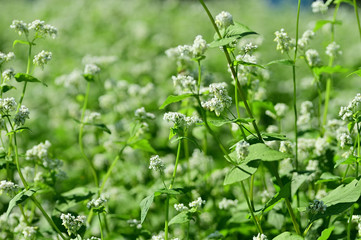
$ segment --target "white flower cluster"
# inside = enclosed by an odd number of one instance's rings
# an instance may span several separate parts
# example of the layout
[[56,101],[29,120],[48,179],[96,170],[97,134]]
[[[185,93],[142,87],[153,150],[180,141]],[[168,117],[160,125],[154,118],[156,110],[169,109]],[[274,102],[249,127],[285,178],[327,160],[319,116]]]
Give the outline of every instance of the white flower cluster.
[[25,120],[28,119],[29,119],[29,114],[30,114],[29,110],[26,106],[22,105],[21,106],[18,111],[15,115],[14,117],[14,121],[15,125],[20,126],[20,125],[24,125],[25,124]]
[[316,214],[320,213],[322,214],[326,211],[327,207],[323,202],[323,201],[315,199],[313,202],[314,203],[310,203],[307,209],[308,212],[312,214]]
[[87,64],[85,65],[84,74],[95,75],[99,73],[100,72],[100,68],[97,65],[93,64]]
[[204,199],[203,201],[201,197],[198,197],[198,199],[189,203],[189,207],[192,208],[198,208],[205,204],[206,202]]
[[165,169],[165,165],[163,161],[160,159],[159,155],[155,155],[150,158],[150,162],[149,169],[151,169],[155,171],[160,171],[160,172],[164,170]]
[[301,103],[301,108],[300,113],[301,113],[299,117],[298,116],[297,124],[300,125],[304,125],[310,123],[312,114],[313,112],[313,103],[309,101],[305,101]]
[[340,45],[339,45],[335,42],[333,42],[329,44],[326,48],[326,54],[331,57],[335,58],[337,56],[342,54],[342,51],[340,49]]
[[9,181],[4,180],[0,181],[0,193],[1,195],[4,191],[5,192],[9,194],[11,194],[17,191],[18,187],[18,185],[10,181]]
[[303,34],[301,38],[298,41],[298,45],[300,49],[304,49],[308,44],[310,40],[314,37],[315,33],[311,30],[306,30]]
[[14,69],[11,68],[9,69],[4,70],[2,74],[2,79],[3,77],[4,81],[8,81],[12,79],[11,78],[15,76],[15,72]]
[[82,227],[81,226],[85,224],[86,217],[84,216],[79,216],[75,217],[69,213],[67,214],[61,214],[60,218],[62,221],[62,225],[66,228],[69,235],[74,234],[76,235],[78,230]]
[[291,142],[289,141],[281,141],[280,144],[279,151],[285,153],[292,153],[293,151],[293,147]]
[[172,122],[177,127],[183,128],[184,127],[186,128],[191,126],[197,123],[201,123],[202,122],[200,118],[199,120],[199,117],[195,116],[188,117],[183,114],[176,112],[167,112],[166,114],[165,112],[163,119],[169,122]]
[[0,109],[4,111],[5,112],[13,111],[17,105],[16,101],[15,103],[15,98],[11,97],[10,98],[6,98],[2,99],[0,97]]
[[57,30],[54,26],[47,24],[46,25],[44,21],[39,20],[35,20],[32,22],[28,24],[20,20],[13,20],[12,25],[11,23],[10,28],[14,29],[19,35],[26,34],[26,36],[29,32],[29,30],[33,30],[36,32],[37,36],[44,37],[49,36],[53,38],[57,37]]
[[141,229],[142,227],[141,221],[140,221],[136,219],[130,219],[132,220],[128,220],[127,223],[128,223],[130,227],[136,227],[137,229]]
[[68,88],[72,88],[77,85],[79,84],[81,77],[82,71],[78,69],[75,70],[71,72],[72,73],[62,75],[58,77],[55,79],[55,83],[58,85],[63,85]]
[[318,51],[314,49],[311,49],[307,50],[305,54],[307,62],[308,63],[310,67],[315,67],[320,66],[321,62],[321,59],[318,52],[316,52]]
[[218,14],[215,18],[215,22],[218,27],[220,28],[224,28],[224,29],[231,25],[233,25],[233,19],[232,15],[229,12],[223,11],[222,12]]
[[179,93],[181,94],[185,93],[189,93],[189,92],[193,93],[195,92],[197,83],[195,79],[191,76],[183,75],[184,74],[179,74],[176,76],[172,76],[173,84],[176,88]]
[[43,143],[41,143],[26,151],[26,160],[39,160],[37,159],[44,161],[48,158],[48,150],[51,146],[51,143],[47,140]]
[[258,234],[258,235],[253,237],[253,240],[268,240],[267,236],[263,234],[259,233]]
[[34,56],[33,62],[35,66],[36,65],[37,65],[41,67],[42,68],[44,68],[44,65],[48,63],[52,58],[52,53],[47,51],[42,50],[41,52]]
[[352,215],[352,221],[356,223],[357,223],[358,235],[361,236],[361,215]]
[[152,113],[150,113],[146,112],[144,107],[142,107],[138,109],[135,112],[135,116],[140,119],[142,120],[151,119],[155,119],[155,115]]
[[174,204],[174,206],[175,210],[179,212],[185,211],[189,210],[187,209],[189,208],[182,203],[178,204]]
[[240,160],[244,160],[247,157],[249,153],[248,149],[250,145],[249,143],[243,140],[242,140],[238,142],[237,143],[235,147],[235,150],[237,154],[237,156]]
[[328,8],[329,7],[325,4],[323,0],[317,0],[313,2],[311,6],[312,8],[312,12],[316,13],[320,12],[323,13],[327,12]]
[[1,52],[0,53],[0,65],[5,62],[8,62],[15,58],[15,54],[12,52],[7,53],[9,54],[5,54]]
[[25,226],[22,231],[22,233],[25,239],[33,239],[35,236],[38,228],[36,227],[29,226]]
[[318,137],[315,143],[315,151],[314,151],[317,156],[321,156],[325,154],[327,149],[328,149],[329,145],[329,144],[324,136],[322,139],[320,136],[319,139]]
[[177,59],[178,60],[183,60],[188,61],[193,58],[197,58],[198,57],[203,56],[208,47],[208,45],[201,35],[197,35],[193,43],[193,45],[180,45],[174,48],[167,49],[165,53],[168,57]]
[[361,101],[361,94],[359,93],[358,92],[354,99],[353,98],[346,107],[344,107],[342,106],[340,110],[339,115],[340,116],[342,120],[346,121],[347,120],[352,120],[353,115],[355,114],[357,109],[356,108],[360,105]]
[[92,238],[88,238],[85,240],[100,240],[102,239],[94,236],[90,237]]
[[234,200],[223,198],[219,203],[218,205],[219,209],[224,209],[224,210],[234,207],[236,207],[238,203],[238,200],[236,199]]
[[289,108],[286,104],[282,103],[277,103],[274,107],[276,114],[275,114],[269,110],[266,110],[265,114],[273,118],[274,119],[280,119],[284,117]]
[[246,54],[252,54],[254,50],[255,50],[259,47],[256,45],[255,45],[251,42],[248,43],[241,47],[241,50]]
[[104,205],[107,201],[107,199],[103,197],[99,197],[101,198],[93,199],[87,203],[87,208],[89,209],[94,208],[98,208],[104,206]]
[[340,143],[340,145],[342,149],[347,145],[352,144],[352,139],[350,135],[346,133],[342,133],[338,136],[338,140]]
[[101,114],[98,112],[91,112],[87,114],[84,119],[84,122],[89,123],[93,123],[97,120],[101,118]]
[[213,161],[212,157],[205,155],[204,152],[203,152],[197,148],[195,148],[189,160],[190,165],[190,169],[196,169],[203,172],[207,171],[207,168],[211,163]]
[[276,39],[275,37],[274,41],[277,42],[277,47],[276,49],[281,51],[281,53],[287,52],[293,48],[294,47],[294,43],[293,39],[290,38],[283,28],[279,30],[281,31],[276,31],[275,33]]
[[232,98],[228,96],[228,92],[226,88],[227,84],[223,82],[224,83],[214,83],[209,85],[209,92],[214,96],[209,100],[201,103],[202,107],[203,107],[211,111],[214,111],[217,116],[219,116],[224,110],[226,108],[230,107],[232,103]]

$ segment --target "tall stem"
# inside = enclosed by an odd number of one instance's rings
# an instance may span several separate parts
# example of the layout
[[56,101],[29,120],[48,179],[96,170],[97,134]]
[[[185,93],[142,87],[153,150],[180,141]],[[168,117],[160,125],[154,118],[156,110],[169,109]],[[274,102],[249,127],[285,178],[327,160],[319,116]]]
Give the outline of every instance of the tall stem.
[[87,87],[85,96],[82,110],[80,127],[78,139],[80,150],[83,157],[87,162],[89,166],[93,176],[96,187],[99,187],[99,184],[97,174],[94,166],[92,162],[86,155],[84,149],[83,143],[83,139],[84,121],[85,113],[87,106],[90,89],[90,82],[87,82]]
[[353,0],[353,3],[356,17],[358,28],[360,37],[361,39],[361,28],[360,21],[359,17],[357,4],[356,0]]

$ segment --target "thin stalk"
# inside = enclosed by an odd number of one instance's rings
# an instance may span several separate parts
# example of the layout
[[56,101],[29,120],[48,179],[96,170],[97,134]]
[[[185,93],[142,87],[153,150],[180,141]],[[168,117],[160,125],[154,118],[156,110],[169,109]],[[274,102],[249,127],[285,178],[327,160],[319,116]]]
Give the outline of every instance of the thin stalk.
[[351,240],[351,232],[352,218],[354,210],[354,204],[351,209],[350,214],[348,221],[347,228],[347,240]]
[[247,195],[246,189],[245,189],[243,181],[241,181],[241,186],[243,194],[245,197],[247,205],[250,210],[251,217],[254,222],[255,225],[259,233],[263,234],[263,231],[260,224],[256,218],[253,212],[252,207]]
[[[176,160],[174,169],[170,185],[169,185],[168,189],[171,190],[173,187],[176,175],[176,173],[180,157],[182,143],[181,138],[178,142],[178,146]],[[165,224],[165,240],[168,240],[168,232],[169,214],[169,195],[167,195],[166,204]]]
[[100,228],[101,240],[104,240],[103,231],[102,223],[100,215],[100,213],[96,214],[98,215],[99,224]]
[[254,173],[251,177],[251,181],[249,191],[249,195],[250,203],[252,211],[255,211],[254,204],[254,197],[253,199],[254,195],[253,197],[254,189],[254,181],[255,175]]
[[361,28],[360,21],[359,17],[357,4],[356,0],[353,0],[353,3],[356,17],[358,28],[360,37],[361,39]]
[[81,117],[81,121],[78,139],[80,150],[83,157],[87,162],[90,167],[94,180],[96,187],[99,187],[99,184],[97,175],[96,170],[92,162],[86,155],[84,150],[83,141],[84,119],[86,108],[87,106],[90,89],[90,82],[87,82],[87,87],[83,105]]

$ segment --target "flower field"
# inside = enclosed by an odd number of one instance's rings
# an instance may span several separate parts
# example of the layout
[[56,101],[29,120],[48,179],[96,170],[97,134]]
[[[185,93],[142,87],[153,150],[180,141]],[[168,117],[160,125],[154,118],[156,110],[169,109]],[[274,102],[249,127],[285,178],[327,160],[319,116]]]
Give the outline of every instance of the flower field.
[[53,240],[77,239],[92,240],[182,240],[215,239],[291,240],[361,239],[361,184],[360,180],[361,144],[361,27],[357,0],[276,1],[188,0],[76,0],[19,0],[0,2],[0,215],[0,239]]

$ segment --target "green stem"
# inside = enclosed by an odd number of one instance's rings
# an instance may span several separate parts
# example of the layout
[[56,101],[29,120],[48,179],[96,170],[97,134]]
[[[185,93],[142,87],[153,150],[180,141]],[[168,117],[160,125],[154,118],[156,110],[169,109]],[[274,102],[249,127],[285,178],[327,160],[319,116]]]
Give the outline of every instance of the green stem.
[[357,23],[360,37],[361,39],[361,27],[359,17],[357,4],[356,0],[353,0],[354,7]]
[[101,240],[104,240],[103,231],[102,223],[100,215],[100,213],[96,214],[98,215],[99,224],[100,228]]
[[[168,189],[171,190],[173,187],[176,175],[176,173],[179,162],[181,150],[182,140],[180,140],[182,139],[178,140],[178,146],[176,160],[174,169],[170,185],[169,185]],[[168,240],[168,232],[169,214],[169,195],[167,195],[166,204],[165,224],[165,240]]]
[[252,207],[248,198],[246,190],[244,186],[244,184],[242,180],[241,182],[241,186],[243,194],[245,197],[246,202],[250,212],[251,216],[252,219],[259,233],[263,234],[263,231],[260,224],[256,218],[253,212]]
[[350,214],[348,221],[347,228],[347,240],[351,240],[351,232],[352,218],[354,210],[354,204],[351,209]]
[[83,157],[87,162],[91,170],[94,180],[96,187],[99,187],[99,184],[97,175],[96,170],[92,162],[86,155],[84,150],[83,141],[83,140],[84,120],[86,108],[87,106],[90,89],[90,82],[87,82],[87,87],[83,105],[81,117],[81,121],[78,139],[80,150]]
[[253,196],[254,190],[254,181],[255,175],[254,173],[251,177],[251,180],[249,192],[250,203],[252,211],[255,211],[254,205],[254,201],[253,197],[255,196]]

